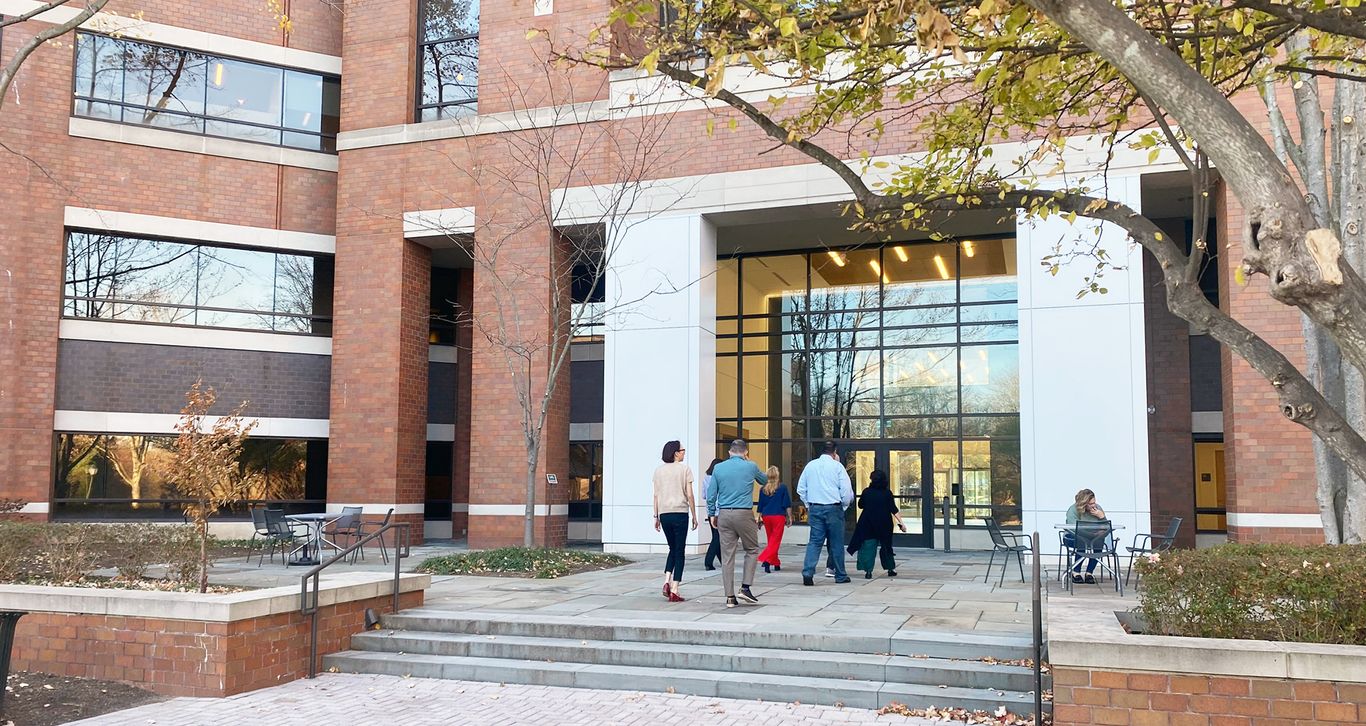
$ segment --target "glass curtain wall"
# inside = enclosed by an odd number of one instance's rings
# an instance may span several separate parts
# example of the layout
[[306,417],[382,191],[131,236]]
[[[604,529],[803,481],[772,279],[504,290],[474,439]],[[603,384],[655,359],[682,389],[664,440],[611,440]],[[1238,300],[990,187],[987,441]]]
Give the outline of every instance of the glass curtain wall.
[[[55,437],[54,517],[64,519],[181,519],[186,500],[176,482],[175,453],[176,437],[167,435],[58,433]],[[254,438],[245,441],[239,463],[243,469],[262,475],[243,501],[232,503],[220,512],[219,518],[246,518],[248,503],[281,503],[289,510],[312,511],[326,502],[327,440]]]
[[786,482],[793,483],[822,440],[933,443],[935,497],[954,496],[956,525],[971,525],[992,514],[1005,526],[1020,524],[1018,314],[1014,239],[985,239],[950,243],[897,244],[881,247],[748,256],[718,261],[717,451],[734,437],[746,438],[757,463],[778,465]]

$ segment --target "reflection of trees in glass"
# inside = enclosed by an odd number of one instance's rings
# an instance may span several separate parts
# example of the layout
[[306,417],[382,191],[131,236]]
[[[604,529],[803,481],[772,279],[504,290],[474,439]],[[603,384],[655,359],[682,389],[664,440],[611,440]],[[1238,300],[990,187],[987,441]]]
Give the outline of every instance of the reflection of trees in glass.
[[250,500],[304,500],[307,456],[307,442],[296,440],[276,440],[250,439],[244,443],[240,461],[243,470],[259,475],[248,479],[251,483],[245,497]]
[[277,260],[275,284],[275,311],[281,313],[287,313],[296,317],[279,316],[275,318],[275,329],[296,332],[312,332],[312,321],[310,317],[313,313],[315,281],[314,276],[314,261],[313,257],[280,254]]
[[198,115],[203,113],[207,60],[205,56],[179,49],[135,43],[114,41],[121,45],[124,68],[124,100],[147,108],[131,110],[142,116],[139,123],[199,128],[199,124],[193,119],[175,115],[165,119],[158,119],[166,109]]
[[93,481],[99,470],[96,461],[101,440],[99,436],[80,434],[60,434],[58,438],[58,464],[56,494],[57,498],[89,498]]
[[423,0],[422,27],[421,70],[422,100],[421,105],[438,107],[423,109],[422,120],[462,115],[473,112],[473,101],[477,95],[479,0]]
[[197,250],[195,246],[155,240],[134,239],[99,233],[72,232],[68,237],[65,281],[69,314],[84,317],[171,323],[193,321],[193,309],[167,307],[157,304],[193,305],[195,298],[193,265]]

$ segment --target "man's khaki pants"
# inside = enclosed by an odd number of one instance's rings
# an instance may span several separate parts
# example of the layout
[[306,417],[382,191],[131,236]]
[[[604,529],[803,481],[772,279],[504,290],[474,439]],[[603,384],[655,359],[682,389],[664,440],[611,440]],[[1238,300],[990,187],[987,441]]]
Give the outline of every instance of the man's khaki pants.
[[718,519],[722,564],[722,576],[726,597],[734,597],[736,592],[734,581],[734,567],[738,546],[742,546],[745,554],[742,584],[749,587],[753,582],[758,559],[758,526],[749,507],[744,509],[720,509]]

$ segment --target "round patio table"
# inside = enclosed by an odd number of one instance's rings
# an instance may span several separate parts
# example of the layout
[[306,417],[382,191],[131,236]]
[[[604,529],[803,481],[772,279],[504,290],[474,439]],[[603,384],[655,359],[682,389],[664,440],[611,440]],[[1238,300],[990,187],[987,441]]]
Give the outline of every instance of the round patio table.
[[[286,519],[304,524],[310,528],[311,532],[309,539],[311,545],[307,544],[303,547],[301,556],[288,562],[288,566],[302,565],[313,566],[321,563],[321,548],[326,541],[323,535],[323,530],[326,525],[341,518],[342,514],[337,514],[322,512],[286,515]],[[312,551],[310,556],[310,546]]]

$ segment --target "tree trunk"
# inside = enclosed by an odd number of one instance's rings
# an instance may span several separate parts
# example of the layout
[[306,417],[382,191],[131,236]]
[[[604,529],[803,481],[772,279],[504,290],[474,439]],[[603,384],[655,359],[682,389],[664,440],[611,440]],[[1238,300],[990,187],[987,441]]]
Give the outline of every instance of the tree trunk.
[[196,530],[200,545],[199,560],[199,593],[206,593],[208,585],[207,522],[203,519],[196,521]]
[[[1335,83],[1333,118],[1333,193],[1337,196],[1336,215],[1338,233],[1343,244],[1343,255],[1348,264],[1359,270],[1366,261],[1366,186],[1366,114],[1366,88],[1361,83],[1341,81]],[[1366,486],[1361,478],[1348,471],[1346,477],[1342,509],[1335,514],[1341,522],[1340,542],[1358,544],[1366,540]],[[1356,431],[1366,431],[1366,388],[1360,367],[1345,362],[1342,368],[1346,420]]]
[[536,474],[537,463],[539,456],[539,443],[533,443],[528,445],[527,458],[526,481],[526,503],[524,527],[524,547],[531,548],[535,546],[535,534],[534,530]]

